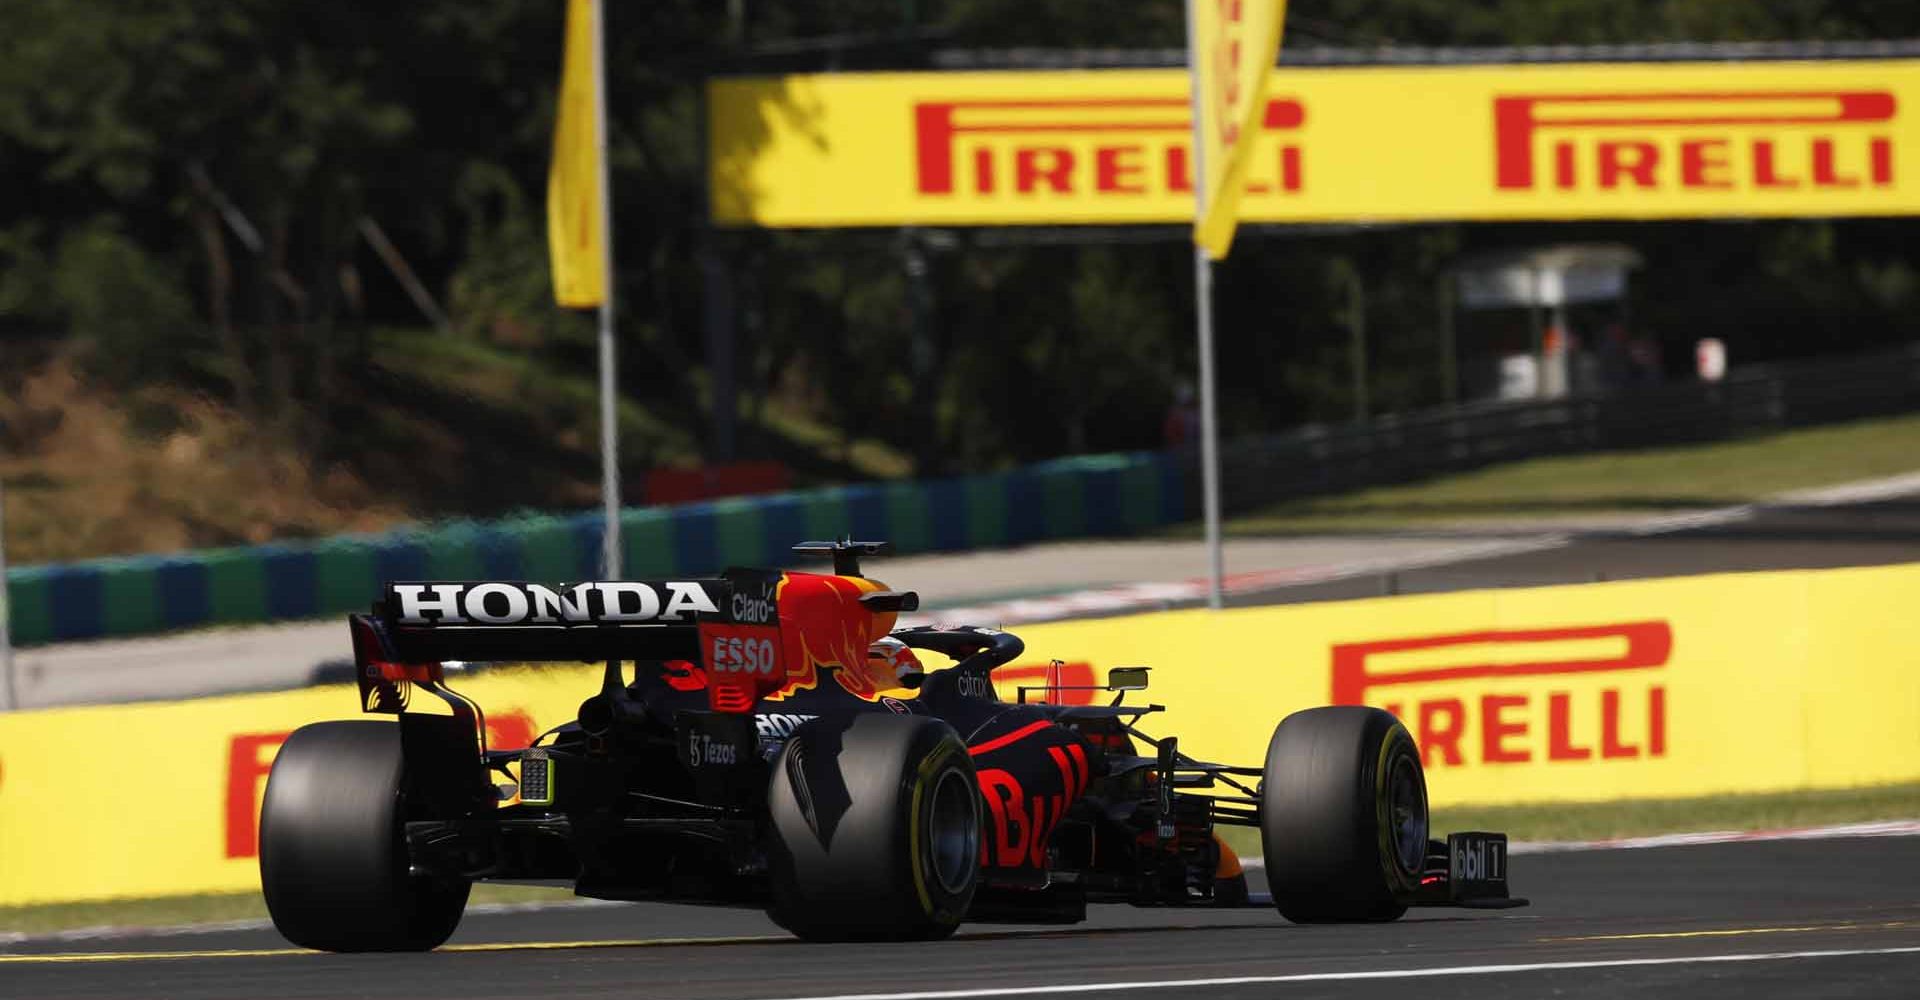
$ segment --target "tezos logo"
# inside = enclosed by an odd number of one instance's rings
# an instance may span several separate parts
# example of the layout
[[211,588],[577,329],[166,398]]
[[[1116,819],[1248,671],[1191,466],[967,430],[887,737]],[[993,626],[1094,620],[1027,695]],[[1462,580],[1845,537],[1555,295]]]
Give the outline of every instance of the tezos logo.
[[695,768],[712,765],[731,765],[738,761],[738,751],[734,744],[724,740],[716,739],[711,734],[695,732],[689,734],[688,749],[689,766]]

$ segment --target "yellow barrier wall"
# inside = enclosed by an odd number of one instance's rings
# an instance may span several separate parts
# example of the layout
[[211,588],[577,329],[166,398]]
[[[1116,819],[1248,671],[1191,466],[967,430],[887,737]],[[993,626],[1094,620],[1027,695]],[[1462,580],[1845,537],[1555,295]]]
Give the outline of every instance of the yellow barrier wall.
[[[1153,665],[1151,699],[1170,708],[1143,725],[1150,733],[1180,735],[1183,748],[1202,757],[1258,764],[1274,723],[1291,710],[1343,699],[1388,707],[1402,717],[1423,747],[1435,805],[1647,798],[1920,781],[1920,565],[1873,569],[1728,575],[1540,589],[1491,591],[1218,612],[1190,611],[1020,628],[1030,654],[1021,678],[1001,685],[1041,683],[1033,666],[1052,656],[1068,661],[1070,684],[1115,665]],[[168,703],[51,710],[0,715],[0,905],[243,890],[257,887],[256,815],[271,757],[288,731],[313,720],[360,717],[352,688],[333,687]],[[497,670],[458,685],[488,709],[492,743],[511,747],[568,718],[597,686],[597,667]]]
[[1920,564],[1885,568],[1704,576],[1571,587],[1488,591],[1211,613],[1202,610],[1023,628],[1031,650],[1085,659],[1096,671],[1130,663],[1156,666],[1150,697],[1170,710],[1143,723],[1150,733],[1180,735],[1183,748],[1205,758],[1258,764],[1277,719],[1298,707],[1335,702],[1374,704],[1396,712],[1422,745],[1434,805],[1656,798],[1920,781]]

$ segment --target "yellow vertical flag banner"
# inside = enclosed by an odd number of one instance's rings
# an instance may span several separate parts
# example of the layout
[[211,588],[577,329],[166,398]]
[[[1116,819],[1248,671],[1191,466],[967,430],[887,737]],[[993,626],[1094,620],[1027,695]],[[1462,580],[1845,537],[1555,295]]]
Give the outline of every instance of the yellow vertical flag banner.
[[1194,6],[1190,52],[1199,93],[1195,104],[1198,116],[1194,124],[1197,145],[1202,149],[1205,177],[1195,221],[1195,240],[1213,260],[1225,258],[1230,248],[1245,187],[1251,139],[1261,125],[1267,82],[1280,50],[1286,0],[1189,0]]
[[604,221],[600,218],[602,202],[598,158],[595,63],[598,57],[595,26],[598,0],[568,0],[563,65],[547,197],[550,262],[556,301],[561,307],[590,308],[602,304],[605,287]]

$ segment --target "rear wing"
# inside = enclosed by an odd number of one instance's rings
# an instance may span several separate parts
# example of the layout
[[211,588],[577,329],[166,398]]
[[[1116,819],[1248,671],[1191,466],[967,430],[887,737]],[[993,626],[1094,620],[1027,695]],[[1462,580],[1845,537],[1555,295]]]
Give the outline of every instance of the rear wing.
[[396,582],[388,585],[373,614],[395,660],[407,662],[458,660],[516,660],[697,659],[699,622],[718,619],[734,593],[733,583],[725,579],[597,582],[555,586],[510,582]]
[[[913,593],[881,590],[875,582],[843,573],[832,575],[731,568],[717,578],[576,583],[556,586],[516,582],[397,582],[388,584],[371,614],[350,616],[357,674],[365,712],[403,711],[412,684],[424,684],[445,698],[442,672],[445,661],[597,661],[608,665],[602,692],[612,701],[622,688],[620,662],[685,660],[705,670],[711,706],[719,711],[746,712],[756,699],[787,687],[811,685],[822,667],[864,671],[869,641],[887,633],[897,612],[917,610],[919,598]],[[884,549],[876,543],[812,543],[802,551],[832,552],[838,570],[857,569],[857,554]]]
[[444,661],[595,661],[700,659],[700,622],[721,617],[721,608],[730,606],[734,585],[727,579],[590,582],[557,586],[495,581],[389,583],[370,614],[349,615],[357,679],[364,712],[397,713],[406,709],[412,684],[424,684],[440,693]]

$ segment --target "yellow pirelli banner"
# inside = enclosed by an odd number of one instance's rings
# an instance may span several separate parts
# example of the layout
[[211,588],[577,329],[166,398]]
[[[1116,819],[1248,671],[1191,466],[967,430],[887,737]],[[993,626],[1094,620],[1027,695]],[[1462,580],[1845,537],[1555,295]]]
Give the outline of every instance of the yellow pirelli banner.
[[[1245,221],[1278,222],[1905,215],[1920,212],[1920,60],[1393,68],[1277,69],[1258,104],[1239,212]],[[1188,74],[1173,70],[808,75],[717,80],[709,90],[712,216],[719,223],[770,227],[1182,223],[1193,218],[1193,171]]]
[[1295,708],[1326,703],[1374,705],[1399,715],[1422,749],[1431,800],[1436,806],[1660,798],[1844,787],[1920,780],[1920,569],[1916,564],[1886,568],[1714,575],[1567,587],[1486,591],[1220,612],[1192,611],[1020,629],[1033,651],[1077,658],[1095,673],[1115,665],[1153,664],[1151,699],[1169,710],[1142,723],[1154,735],[1179,735],[1183,750],[1211,760],[1259,762],[1277,719]]
[[[996,672],[1002,698],[1014,700],[1018,686],[1091,684],[1107,667],[1153,665],[1149,699],[1168,708],[1140,722],[1147,733],[1180,736],[1182,750],[1207,759],[1259,764],[1274,724],[1290,711],[1331,702],[1372,704],[1399,714],[1421,746],[1434,805],[1614,800],[1846,787],[1920,779],[1920,570],[1908,567],[1747,574],[1208,612],[1192,611],[1023,627],[1029,659]],[[359,717],[352,686],[174,702],[0,714],[0,905],[257,889],[257,813],[272,758],[292,728],[315,720]],[[486,708],[490,745],[516,748],[571,716],[598,684],[598,667],[493,670],[454,685]],[[771,708],[757,724],[783,734],[802,719]]]

